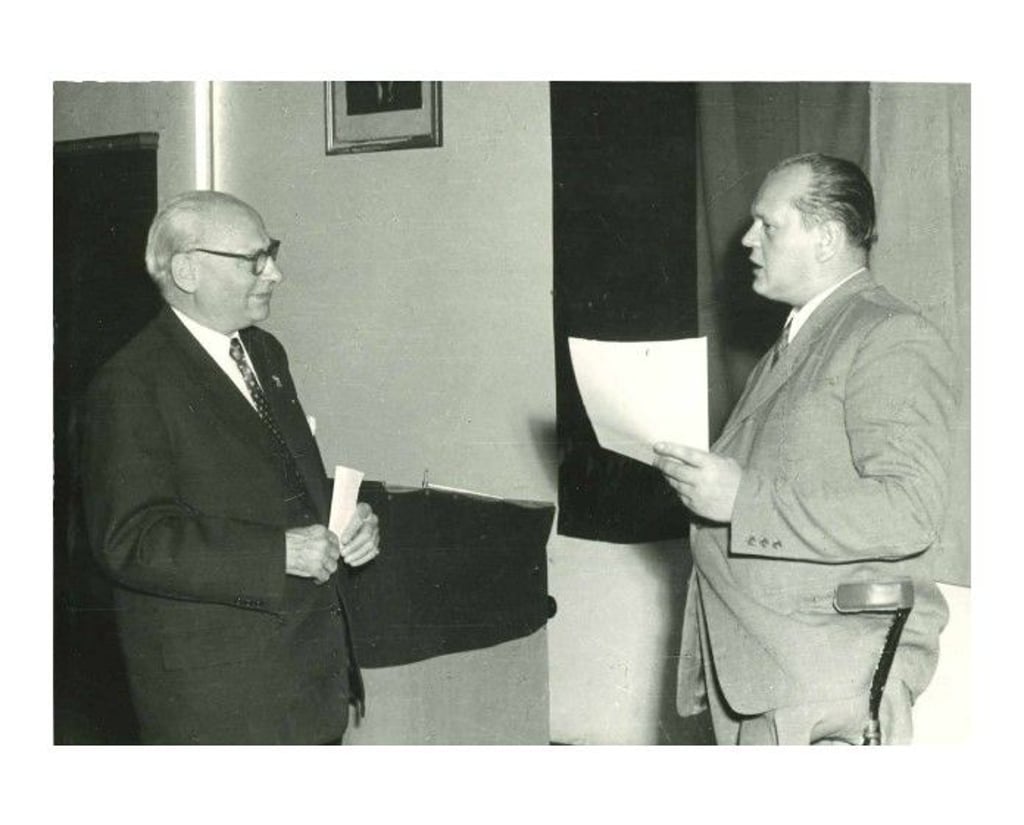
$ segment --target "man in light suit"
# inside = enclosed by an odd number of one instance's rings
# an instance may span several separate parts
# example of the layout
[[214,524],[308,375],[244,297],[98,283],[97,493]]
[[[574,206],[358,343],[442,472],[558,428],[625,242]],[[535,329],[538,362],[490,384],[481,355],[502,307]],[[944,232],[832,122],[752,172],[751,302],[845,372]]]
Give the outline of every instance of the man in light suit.
[[274,337],[252,325],[268,317],[272,292],[283,277],[275,262],[279,243],[270,238],[258,213],[240,200],[219,192],[192,192],[175,198],[153,219],[145,261],[168,306],[102,368],[89,388],[84,417],[83,480],[85,513],[93,553],[114,582],[118,625],[142,740],[148,743],[339,743],[347,725],[349,704],[363,705],[363,690],[338,581],[346,566],[366,564],[379,553],[377,518],[366,504],[339,537],[326,529],[331,491],[316,443],[297,397],[284,350]]
[[754,267],[754,291],[793,307],[779,342],[755,367],[740,399],[710,453],[673,444],[656,444],[656,464],[695,518],[691,533],[693,567],[685,611],[677,700],[681,715],[693,715],[708,707],[719,744],[860,742],[868,711],[868,692],[889,619],[876,614],[839,615],[832,604],[836,586],[842,583],[912,578],[916,601],[897,651],[881,707],[882,743],[906,743],[912,738],[911,705],[931,679],[948,610],[929,573],[929,549],[936,540],[946,505],[951,416],[954,408],[952,355],[937,330],[876,283],[866,267],[876,225],[872,186],[856,164],[814,153],[785,160],[767,175],[752,206],[753,223],[743,239]]

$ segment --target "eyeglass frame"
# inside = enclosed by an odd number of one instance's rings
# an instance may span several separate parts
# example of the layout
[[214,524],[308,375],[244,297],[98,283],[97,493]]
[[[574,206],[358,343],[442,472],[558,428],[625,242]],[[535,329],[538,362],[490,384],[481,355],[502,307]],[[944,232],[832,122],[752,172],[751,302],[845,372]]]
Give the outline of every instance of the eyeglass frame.
[[[250,274],[254,277],[259,277],[265,272],[267,264],[270,260],[276,260],[282,241],[272,238],[267,248],[258,250],[249,255],[197,247],[181,250],[179,254],[185,254],[197,251],[217,256],[248,261],[251,267]],[[261,256],[263,260],[260,266]]]

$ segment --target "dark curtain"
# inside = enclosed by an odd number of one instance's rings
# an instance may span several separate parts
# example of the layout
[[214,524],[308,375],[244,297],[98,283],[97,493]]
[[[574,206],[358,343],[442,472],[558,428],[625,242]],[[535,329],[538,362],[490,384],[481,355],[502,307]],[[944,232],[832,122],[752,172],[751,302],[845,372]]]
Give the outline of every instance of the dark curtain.
[[648,465],[600,448],[584,409],[569,359],[567,338],[573,336],[605,340],[663,340],[697,335],[695,121],[693,83],[551,83],[554,263],[554,306],[558,441],[560,449],[558,533],[607,542],[633,543],[680,537],[687,532],[686,513],[660,474]]

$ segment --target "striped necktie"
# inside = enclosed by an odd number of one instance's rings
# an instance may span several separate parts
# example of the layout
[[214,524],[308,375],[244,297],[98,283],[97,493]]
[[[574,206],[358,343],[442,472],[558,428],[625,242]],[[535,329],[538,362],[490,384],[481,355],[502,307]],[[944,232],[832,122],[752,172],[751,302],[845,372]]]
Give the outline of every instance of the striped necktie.
[[771,361],[771,367],[774,367],[789,344],[789,335],[792,319],[790,315],[785,324],[783,330],[773,349]]
[[265,395],[249,363],[239,338],[235,336],[230,339],[229,351],[239,370],[260,418],[280,442],[285,443],[274,419]]
[[240,340],[236,335],[230,339],[229,353],[238,367],[260,419],[267,427],[275,439],[283,464],[286,481],[294,496],[305,495],[305,486],[291,451],[277,425],[266,397],[250,365]]

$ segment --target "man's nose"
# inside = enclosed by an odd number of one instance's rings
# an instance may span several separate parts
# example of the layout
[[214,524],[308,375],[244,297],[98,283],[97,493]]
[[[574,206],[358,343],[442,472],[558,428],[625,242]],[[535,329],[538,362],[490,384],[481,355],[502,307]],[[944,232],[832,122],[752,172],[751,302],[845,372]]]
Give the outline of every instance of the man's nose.
[[741,239],[741,244],[746,247],[753,248],[756,244],[756,234],[754,230],[755,228],[754,224],[751,224],[747,231]]
[[274,282],[278,282],[282,281],[284,276],[275,259],[269,259],[263,271],[259,277],[262,279]]

